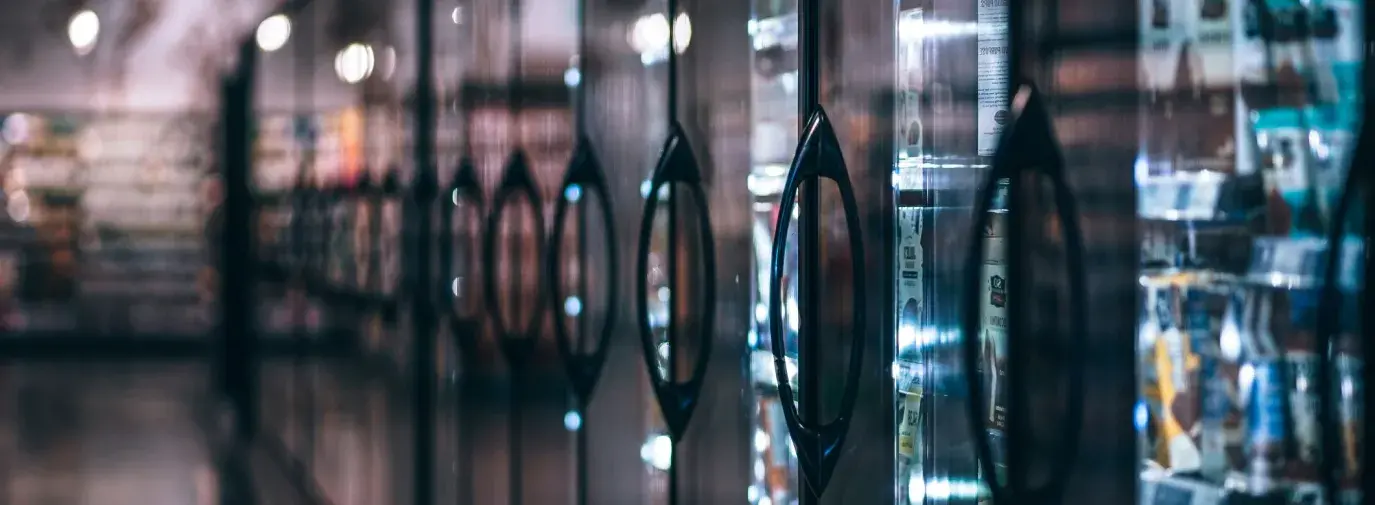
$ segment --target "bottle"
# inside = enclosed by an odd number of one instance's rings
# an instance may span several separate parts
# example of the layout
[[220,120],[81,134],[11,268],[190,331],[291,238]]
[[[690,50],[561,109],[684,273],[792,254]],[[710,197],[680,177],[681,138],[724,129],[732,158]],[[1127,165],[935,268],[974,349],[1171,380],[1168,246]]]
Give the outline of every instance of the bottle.
[[1282,379],[1281,363],[1273,357],[1253,357],[1242,370],[1250,372],[1248,403],[1246,413],[1247,421],[1246,444],[1246,492],[1256,496],[1267,495],[1278,490],[1280,472],[1284,464],[1284,446],[1287,435],[1285,427],[1283,401],[1284,389]]
[[1198,361],[1197,379],[1200,408],[1198,443],[1200,454],[1201,473],[1209,480],[1218,483],[1224,482],[1229,467],[1226,451],[1225,420],[1231,409],[1231,399],[1228,393],[1228,380],[1222,369],[1222,359],[1219,341],[1219,333],[1213,330],[1210,309],[1211,293],[1203,286],[1190,286],[1184,294],[1185,324],[1191,346],[1195,350]]
[[1277,321],[1272,328],[1279,337],[1284,352],[1286,390],[1289,416],[1291,423],[1289,434],[1293,448],[1287,467],[1290,478],[1306,482],[1317,482],[1321,453],[1321,433],[1318,421],[1317,374],[1317,356],[1314,352],[1316,297],[1314,292],[1294,290],[1275,297],[1274,313],[1285,317],[1284,321]]
[[1335,456],[1338,462],[1340,484],[1344,492],[1358,492],[1361,484],[1361,456],[1363,448],[1364,396],[1363,370],[1364,364],[1360,356],[1360,322],[1361,316],[1354,296],[1343,308],[1342,331],[1334,343],[1335,354],[1333,362],[1333,372],[1335,376],[1333,381],[1336,416],[1339,429],[1340,454]]
[[1154,308],[1159,328],[1155,343],[1155,359],[1162,410],[1161,423],[1161,439],[1166,451],[1166,467],[1173,471],[1198,471],[1202,463],[1199,448],[1190,434],[1198,418],[1198,398],[1195,389],[1191,366],[1197,359],[1192,348],[1192,343],[1185,332],[1183,307],[1182,303],[1185,293],[1179,278],[1172,278],[1170,284],[1161,287]]
[[[1246,393],[1245,491],[1254,496],[1269,495],[1279,490],[1280,478],[1285,462],[1285,448],[1289,435],[1285,406],[1284,362],[1275,347],[1270,322],[1271,307],[1268,293],[1252,292],[1249,297],[1247,314],[1244,318],[1243,331],[1254,345],[1241,372],[1241,384]],[[1250,316],[1253,308],[1257,314],[1253,320]]]
[[923,391],[919,382],[915,381],[899,393],[898,418],[898,481],[901,485],[898,494],[900,503],[911,505],[906,489],[912,479],[924,479],[922,449],[922,427],[923,423],[922,402]]

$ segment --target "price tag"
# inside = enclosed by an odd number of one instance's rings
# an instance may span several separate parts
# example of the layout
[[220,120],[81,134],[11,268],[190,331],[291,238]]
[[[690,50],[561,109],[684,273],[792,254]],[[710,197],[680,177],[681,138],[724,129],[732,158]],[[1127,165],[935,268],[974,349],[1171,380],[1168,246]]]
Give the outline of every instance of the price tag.
[[1155,191],[1156,193],[1152,201],[1152,208],[1148,209],[1151,215],[1164,216],[1172,216],[1174,211],[1178,210],[1178,206],[1180,191],[1180,186],[1178,182],[1174,180],[1168,180],[1157,183]]
[[1149,480],[1143,481],[1142,496],[1142,502],[1151,505],[1220,505],[1225,501],[1226,493],[1219,487],[1202,482],[1167,477],[1153,482]]
[[1193,501],[1193,491],[1187,488],[1168,485],[1167,483],[1162,483],[1156,487],[1154,498],[1151,502],[1154,505],[1191,505]]
[[1305,273],[1306,260],[1308,256],[1306,249],[1299,242],[1285,240],[1274,242],[1271,258],[1270,271],[1286,275],[1301,275]]
[[1186,215],[1192,218],[1204,220],[1211,219],[1216,215],[1221,188],[1220,181],[1212,179],[1200,179],[1193,182],[1185,210]]
[[1158,217],[1168,215],[1174,200],[1175,189],[1173,183],[1157,179],[1146,183],[1141,192],[1141,215],[1146,216]]
[[1193,193],[1195,189],[1196,182],[1192,179],[1178,180],[1174,186],[1176,191],[1174,199],[1171,203],[1171,209],[1177,212],[1177,215],[1187,218]]

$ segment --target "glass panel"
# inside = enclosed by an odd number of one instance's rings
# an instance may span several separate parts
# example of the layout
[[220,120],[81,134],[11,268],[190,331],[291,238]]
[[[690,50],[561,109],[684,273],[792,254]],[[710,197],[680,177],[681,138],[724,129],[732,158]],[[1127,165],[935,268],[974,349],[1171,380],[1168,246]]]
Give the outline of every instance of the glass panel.
[[[410,411],[386,400],[407,393],[412,342],[409,311],[386,309],[401,293],[400,257],[402,210],[412,176],[412,106],[401,99],[413,84],[418,58],[413,50],[415,13],[413,2],[361,3],[351,8],[314,0],[299,11],[271,17],[257,25],[256,128],[251,186],[256,198],[258,260],[292,277],[261,275],[255,290],[259,329],[271,340],[293,340],[291,345],[337,341],[344,335],[361,343],[360,361],[333,364],[312,360],[265,363],[260,370],[262,426],[257,439],[271,451],[274,464],[302,468],[289,485],[307,489],[340,505],[393,500],[410,494],[414,476],[391,470],[395,461],[408,457],[413,444]],[[350,306],[329,295],[341,293],[381,300]],[[440,457],[453,457],[439,448]]]
[[[1341,503],[1357,503],[1362,413],[1357,303],[1364,246],[1356,236],[1360,208],[1343,217],[1337,211],[1355,141],[1361,99],[1361,2],[1349,0],[1297,0],[1173,2],[1154,0],[1141,3],[1142,134],[1136,173],[1142,231],[1138,355],[1140,397],[1137,411],[1143,502],[1183,499],[1209,503],[1242,497],[1295,502],[1322,498],[1319,468],[1323,457],[1338,458]],[[1318,425],[1318,349],[1319,296],[1324,268],[1334,268],[1343,297],[1334,325],[1332,384],[1339,426]],[[1324,430],[1338,430],[1342,454],[1322,454],[1320,437]],[[1326,265],[1325,254],[1338,246],[1341,265]]]
[[[747,182],[753,201],[754,288],[752,292],[754,326],[749,333],[750,360],[753,401],[752,484],[748,492],[749,499],[756,504],[790,504],[799,499],[798,488],[801,483],[795,452],[784,418],[771,351],[773,338],[784,338],[790,379],[796,375],[796,334],[798,327],[796,284],[789,281],[798,277],[797,224],[789,229],[787,260],[784,267],[783,293],[785,335],[773,335],[769,318],[771,256],[775,227],[780,209],[778,201],[798,137],[797,101],[798,31],[797,2],[793,0],[757,0],[748,27],[753,48],[751,81],[751,167]],[[797,222],[796,209],[792,209],[793,223]]]
[[[990,225],[979,235],[969,236],[975,189],[986,171],[1004,121],[1007,107],[1007,7],[1005,2],[952,2],[903,0],[896,3],[894,71],[894,144],[892,180],[895,200],[894,300],[896,360],[892,365],[895,392],[897,480],[893,487],[897,504],[972,503],[983,498],[980,473],[976,464],[967,415],[967,396],[960,350],[960,301],[966,289],[980,290],[980,327],[976,336],[982,340],[985,394],[989,401],[985,432],[972,435],[992,438],[996,458],[1001,457],[1002,409],[1005,387],[999,380],[1002,374],[1007,290],[1002,239],[1006,212],[1000,194],[991,207]],[[968,240],[985,240],[984,272],[979,286],[962,286]]]

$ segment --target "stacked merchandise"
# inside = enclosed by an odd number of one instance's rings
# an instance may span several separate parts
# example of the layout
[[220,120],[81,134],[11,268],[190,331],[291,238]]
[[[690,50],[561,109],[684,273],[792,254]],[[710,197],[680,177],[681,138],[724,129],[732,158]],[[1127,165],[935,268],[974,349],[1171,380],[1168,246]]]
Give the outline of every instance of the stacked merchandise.
[[[1352,239],[1330,246],[1324,237],[1333,228],[1350,229],[1356,215],[1338,223],[1335,211],[1347,170],[1361,97],[1361,7],[1358,0],[1153,0],[1142,3],[1142,71],[1146,95],[1141,158],[1136,168],[1143,225],[1144,296],[1138,337],[1144,400],[1137,415],[1145,459],[1143,501],[1150,502],[1182,492],[1210,501],[1243,497],[1276,502],[1307,500],[1319,496],[1320,430],[1317,422],[1316,313],[1325,251],[1331,246],[1341,247],[1340,286],[1353,289],[1362,245]],[[1343,427],[1360,423],[1360,364],[1353,350],[1354,306],[1348,306],[1335,349],[1334,393]],[[1354,456],[1326,455],[1338,459],[1344,474],[1341,502],[1354,499],[1357,471]],[[1342,446],[1352,455],[1361,442],[1349,428],[1342,435]]]
[[[399,281],[399,246],[400,202],[397,160],[401,158],[399,117],[385,109],[362,110],[349,108],[331,114],[265,114],[260,121],[255,150],[254,181],[262,206],[259,213],[259,255],[286,266],[294,263],[319,272],[329,284],[341,291],[379,298],[394,295]],[[282,292],[292,303],[261,303],[263,322],[270,333],[287,333],[299,324],[312,329],[322,327],[323,311],[318,301]],[[376,318],[370,318],[369,328],[378,330]]]
[[208,184],[211,122],[199,116],[36,114],[4,114],[5,152],[3,159],[6,211],[6,300],[3,307],[7,329],[24,332],[87,332],[197,336],[209,330],[213,299],[208,280],[212,278],[207,248],[206,219],[212,210],[205,203],[214,199],[214,187]]
[[[258,224],[259,257],[266,261],[293,264],[307,261],[311,255],[303,250],[316,246],[303,239],[299,245],[292,240],[292,219],[297,216],[312,224],[309,210],[304,208],[306,199],[294,192],[315,188],[314,180],[306,173],[311,161],[325,157],[316,142],[319,121],[317,117],[265,114],[260,119],[254,152],[253,185],[259,197]],[[296,326],[315,330],[321,323],[321,308],[312,300],[281,291],[266,294],[266,300],[259,304],[260,326],[266,333],[289,334]],[[303,229],[299,232],[313,234],[319,230]],[[292,246],[300,246],[300,258]]]

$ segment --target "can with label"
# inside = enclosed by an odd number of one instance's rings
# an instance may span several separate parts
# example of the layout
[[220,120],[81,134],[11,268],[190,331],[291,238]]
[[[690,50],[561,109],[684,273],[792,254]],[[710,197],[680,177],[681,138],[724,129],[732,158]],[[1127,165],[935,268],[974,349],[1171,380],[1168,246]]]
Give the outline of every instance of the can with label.
[[983,353],[980,372],[984,377],[988,404],[986,408],[986,429],[993,446],[994,466],[1001,472],[1005,472],[1006,459],[1003,455],[1003,440],[1006,427],[1006,402],[1007,398],[1006,369],[1009,288],[1007,276],[1005,230],[1008,217],[1006,213],[994,212],[989,215],[989,224],[982,237],[986,241],[981,290],[980,318],[981,326],[980,335]]
[[1338,460],[1344,480],[1351,483],[1358,483],[1361,476],[1360,457],[1363,445],[1362,435],[1363,411],[1363,361],[1353,354],[1340,352],[1334,360],[1336,406],[1342,452]]
[[1246,416],[1247,423],[1246,438],[1246,449],[1247,463],[1246,474],[1247,490],[1252,494],[1265,494],[1274,491],[1278,485],[1278,478],[1284,462],[1284,446],[1287,435],[1284,414],[1284,384],[1282,380],[1282,364],[1274,358],[1256,358],[1243,368],[1243,377],[1249,374]]
[[1180,278],[1171,278],[1167,284],[1158,287],[1154,300],[1155,322],[1159,331],[1156,337],[1154,363],[1157,375],[1157,386],[1163,409],[1160,418],[1160,436],[1165,452],[1163,460],[1168,468],[1178,471],[1197,471],[1201,465],[1199,449],[1191,434],[1192,429],[1199,420],[1196,389],[1192,365],[1197,362],[1185,323],[1184,300],[1186,293]]
[[1225,479],[1228,468],[1226,449],[1227,438],[1225,420],[1232,407],[1228,389],[1228,379],[1222,369],[1218,332],[1213,331],[1212,317],[1209,304],[1211,293],[1201,287],[1190,287],[1185,294],[1185,321],[1191,344],[1198,358],[1198,382],[1200,409],[1198,445],[1201,454],[1200,458],[1201,470],[1204,476],[1218,483]]
[[921,394],[901,394],[902,400],[898,407],[899,424],[898,429],[898,453],[901,458],[909,461],[917,455],[920,442],[920,432]]
[[898,358],[907,361],[919,362],[923,353],[923,344],[921,337],[924,322],[921,318],[924,306],[924,249],[922,244],[923,228],[923,209],[915,207],[900,207],[898,211],[898,253],[896,269],[899,273],[897,284],[897,312],[899,317],[897,322]]
[[1317,394],[1317,356],[1313,352],[1289,350],[1285,354],[1288,377],[1289,412],[1293,423],[1292,435],[1296,450],[1295,460],[1290,463],[1297,466],[1296,473],[1306,475],[1315,470],[1320,462],[1321,444],[1319,424],[1317,417],[1319,409]]
[[[922,393],[919,386],[906,393],[899,393],[900,398],[898,408],[898,482],[906,484],[910,479],[923,479],[922,434]],[[899,496],[906,497],[908,493],[900,492]]]

